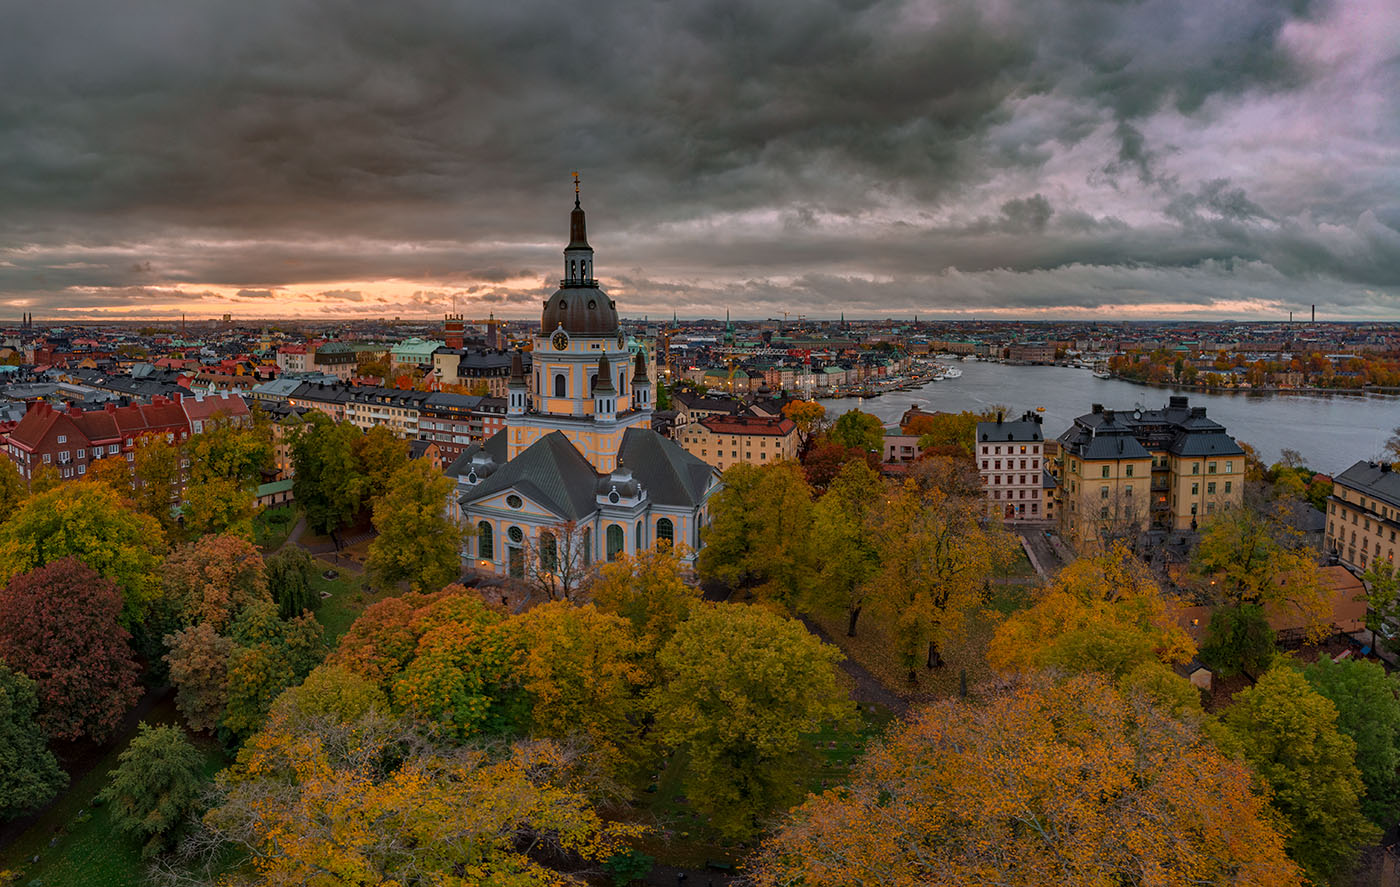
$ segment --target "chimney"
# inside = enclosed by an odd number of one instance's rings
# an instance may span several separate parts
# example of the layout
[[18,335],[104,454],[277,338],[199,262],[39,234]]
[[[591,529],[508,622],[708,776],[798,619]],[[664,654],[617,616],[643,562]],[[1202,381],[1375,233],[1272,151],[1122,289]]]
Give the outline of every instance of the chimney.
[[1113,423],[1115,416],[1115,411],[1112,409],[1103,409],[1102,413],[1105,423]]
[[1096,404],[1091,405],[1091,412],[1094,414],[1100,414],[1103,412],[1103,408],[1102,404]]
[[996,417],[996,423],[999,425],[1003,423],[1003,413],[1000,411],[998,411]]
[[1385,462],[1381,462],[1379,466],[1382,473],[1387,473],[1391,471],[1392,467],[1392,463]]

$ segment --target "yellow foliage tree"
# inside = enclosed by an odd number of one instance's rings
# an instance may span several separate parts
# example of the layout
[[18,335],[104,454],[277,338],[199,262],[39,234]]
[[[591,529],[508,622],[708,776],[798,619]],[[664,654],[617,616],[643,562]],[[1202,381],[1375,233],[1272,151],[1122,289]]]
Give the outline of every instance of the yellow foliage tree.
[[593,601],[601,610],[621,616],[630,623],[634,634],[649,650],[654,651],[666,643],[700,600],[700,590],[682,579],[678,550],[667,546],[656,546],[633,557],[623,554],[616,561],[603,566],[598,577],[590,586],[589,593]]
[[1169,717],[1140,698],[1120,693],[1100,677],[1085,675],[1057,684],[1042,680],[1023,683],[980,706],[946,700],[923,711],[860,764],[851,783],[810,798],[760,850],[750,873],[760,887],[787,885],[1015,885],[1019,887],[1116,887],[1126,883],[1170,887],[1228,883],[1237,887],[1299,887],[1302,875],[1284,852],[1283,839],[1271,824],[1266,801],[1251,790],[1251,774],[1243,764],[1226,758],[1195,728]]

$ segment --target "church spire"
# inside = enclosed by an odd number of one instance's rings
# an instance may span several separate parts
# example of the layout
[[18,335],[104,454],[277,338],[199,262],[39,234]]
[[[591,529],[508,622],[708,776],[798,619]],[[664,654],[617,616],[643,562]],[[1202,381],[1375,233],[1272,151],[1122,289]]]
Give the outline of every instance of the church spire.
[[563,282],[563,286],[593,286],[593,251],[587,241],[585,212],[581,207],[580,196],[579,173],[573,172],[575,191],[575,205],[571,213],[570,224],[570,241],[564,252],[565,256],[565,276]]

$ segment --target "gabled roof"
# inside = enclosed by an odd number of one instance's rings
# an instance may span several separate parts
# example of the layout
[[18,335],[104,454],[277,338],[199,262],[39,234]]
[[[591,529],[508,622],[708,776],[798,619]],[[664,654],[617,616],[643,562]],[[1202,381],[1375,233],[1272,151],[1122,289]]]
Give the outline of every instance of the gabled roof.
[[[460,501],[463,506],[510,489],[536,502],[564,520],[578,520],[596,511],[595,487],[599,477],[592,465],[573,445],[562,432],[554,431],[540,438],[513,459],[499,466],[495,472],[461,497]],[[503,450],[505,430],[492,437],[482,449],[491,452],[498,438]]]
[[632,471],[633,475],[644,487],[649,498],[656,504],[674,506],[695,507],[704,501],[706,492],[719,475],[712,466],[687,452],[675,442],[647,429],[629,428],[624,433],[619,452],[619,461]]

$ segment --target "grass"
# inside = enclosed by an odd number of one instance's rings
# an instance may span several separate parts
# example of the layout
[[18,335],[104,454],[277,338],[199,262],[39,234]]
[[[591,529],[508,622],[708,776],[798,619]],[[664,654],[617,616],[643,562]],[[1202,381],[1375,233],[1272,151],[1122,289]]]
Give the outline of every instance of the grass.
[[[354,621],[375,598],[361,589],[361,577],[319,558],[316,562],[317,571],[313,579],[313,587],[319,596],[329,593],[329,597],[323,596],[316,615],[324,630],[324,639],[327,645],[333,647]],[[322,573],[329,569],[337,569],[341,575],[334,579],[325,579]]]
[[[51,808],[0,855],[0,869],[20,872],[17,884],[51,887],[129,887],[145,881],[146,863],[141,859],[139,844],[114,834],[109,807],[92,807],[91,801],[108,783],[107,773],[118,766],[118,758],[134,733],[115,745],[85,776],[71,785]],[[189,736],[204,756],[200,775],[209,781],[228,761],[220,744],[203,734]],[[170,697],[154,706],[145,720],[152,724],[179,724],[183,723]],[[39,862],[29,862],[37,854]]]
[[298,514],[295,505],[278,505],[264,510],[255,517],[253,525],[254,543],[264,550],[270,552],[281,546],[296,524]]
[[999,578],[1025,578],[1035,580],[1037,574],[1023,548],[1018,544],[1015,550],[1013,559],[1006,565],[997,567],[993,572],[993,576]]

